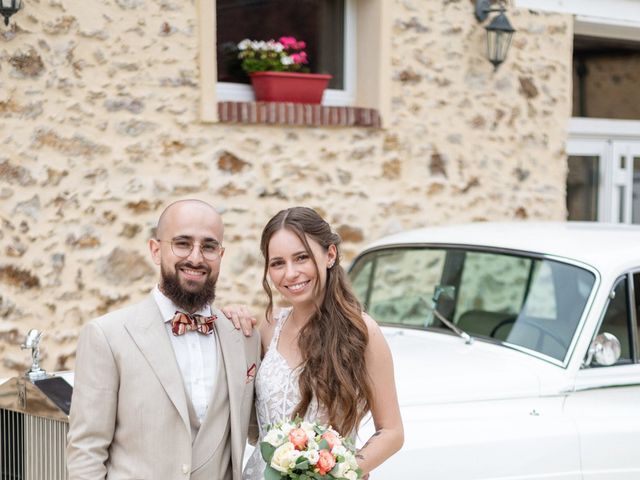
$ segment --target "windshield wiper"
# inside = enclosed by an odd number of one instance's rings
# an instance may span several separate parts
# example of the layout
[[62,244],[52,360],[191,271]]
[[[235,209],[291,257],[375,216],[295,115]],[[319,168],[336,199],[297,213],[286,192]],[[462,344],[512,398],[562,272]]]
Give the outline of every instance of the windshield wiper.
[[[434,295],[432,299],[432,304],[427,306],[431,311],[435,317],[456,334],[465,340],[465,344],[472,344],[474,340],[470,335],[462,330],[449,320],[437,310],[438,301],[442,295],[451,299],[453,299],[451,293],[455,287],[438,285],[435,289]],[[427,303],[424,299],[420,299],[426,304]]]

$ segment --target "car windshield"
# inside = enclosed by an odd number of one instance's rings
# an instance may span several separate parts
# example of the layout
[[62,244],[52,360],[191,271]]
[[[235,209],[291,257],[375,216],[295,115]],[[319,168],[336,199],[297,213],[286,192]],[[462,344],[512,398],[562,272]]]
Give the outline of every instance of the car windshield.
[[[413,247],[397,247],[372,251],[356,259],[350,270],[350,275],[356,294],[372,317],[382,324],[423,329],[434,329],[451,331],[437,316],[443,316],[461,330],[476,338],[498,341],[532,350],[561,361],[565,358],[595,282],[595,275],[584,268],[550,259],[474,249]],[[434,316],[434,308],[440,314]]]

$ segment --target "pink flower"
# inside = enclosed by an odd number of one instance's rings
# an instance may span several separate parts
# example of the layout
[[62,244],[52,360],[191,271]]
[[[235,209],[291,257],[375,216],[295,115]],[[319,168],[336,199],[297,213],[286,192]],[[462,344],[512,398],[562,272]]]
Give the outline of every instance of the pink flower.
[[324,449],[319,451],[319,458],[316,466],[320,475],[325,475],[333,469],[336,463],[336,462],[332,454],[328,450]]
[[301,52],[299,53],[295,53],[290,55],[291,58],[295,64],[299,64],[308,63],[307,58],[307,56],[305,52]]
[[330,450],[331,450],[336,446],[340,446],[342,443],[338,436],[333,432],[331,431],[327,431],[322,434],[322,438],[327,441]]
[[293,37],[288,37],[282,36],[278,41],[283,45],[285,49],[290,48],[295,48],[295,47],[297,43],[296,39]]
[[294,445],[295,449],[299,450],[303,450],[307,444],[308,438],[306,432],[301,428],[294,428],[289,433],[289,441]]
[[294,47],[296,49],[301,50],[305,48],[306,48],[306,42],[302,41],[298,41]]

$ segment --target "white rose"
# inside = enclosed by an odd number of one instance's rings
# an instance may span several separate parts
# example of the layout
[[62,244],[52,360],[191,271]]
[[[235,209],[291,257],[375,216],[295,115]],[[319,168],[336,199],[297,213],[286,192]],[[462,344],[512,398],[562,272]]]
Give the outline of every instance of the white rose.
[[339,456],[337,455],[343,456],[345,455],[347,451],[345,447],[342,445],[335,445],[331,451],[331,453],[335,456]]
[[310,465],[316,465],[319,459],[319,455],[318,451],[314,449],[315,450],[311,450],[304,452],[303,453],[303,454],[307,460],[308,460]]
[[294,446],[291,442],[287,442],[282,445],[276,449],[274,453],[270,463],[271,467],[280,472],[285,473],[288,471],[290,462],[290,452],[295,450]]
[[278,447],[284,443],[286,436],[282,432],[277,429],[271,429],[264,437],[263,441],[267,442],[273,446]]
[[357,474],[355,471],[351,470],[344,474],[344,478],[345,478],[348,480],[357,480]]

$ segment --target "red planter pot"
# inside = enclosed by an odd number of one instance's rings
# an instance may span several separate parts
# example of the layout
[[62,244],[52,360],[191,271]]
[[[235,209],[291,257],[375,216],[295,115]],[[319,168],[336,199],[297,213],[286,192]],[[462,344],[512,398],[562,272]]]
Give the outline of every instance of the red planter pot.
[[255,72],[250,74],[250,76],[255,95],[257,101],[290,102],[296,103],[317,104],[321,104],[324,91],[332,75],[304,73],[278,72],[266,71],[268,72]]

